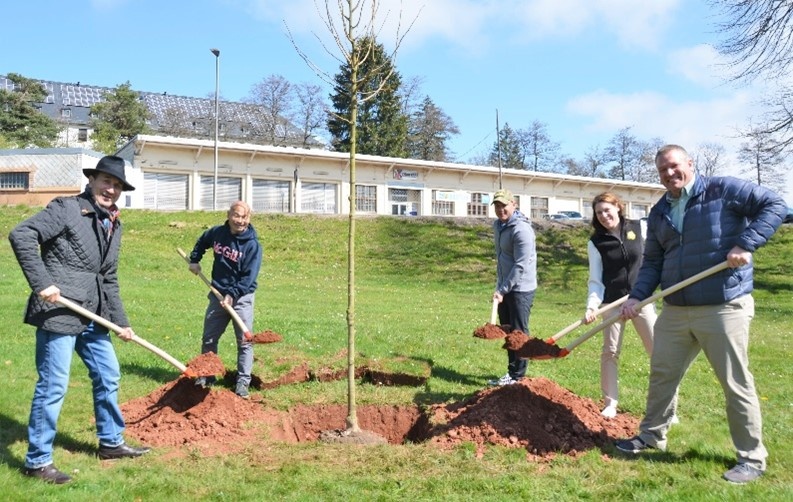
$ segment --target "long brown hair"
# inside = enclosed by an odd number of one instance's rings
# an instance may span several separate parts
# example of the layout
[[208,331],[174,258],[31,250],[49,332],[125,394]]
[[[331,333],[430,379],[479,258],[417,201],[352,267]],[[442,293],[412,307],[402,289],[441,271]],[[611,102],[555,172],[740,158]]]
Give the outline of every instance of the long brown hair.
[[601,202],[611,204],[617,207],[620,221],[622,223],[625,219],[625,206],[621,199],[617,195],[610,192],[605,192],[595,196],[591,205],[593,212],[591,224],[596,232],[605,232],[607,231],[597,218],[596,205]]

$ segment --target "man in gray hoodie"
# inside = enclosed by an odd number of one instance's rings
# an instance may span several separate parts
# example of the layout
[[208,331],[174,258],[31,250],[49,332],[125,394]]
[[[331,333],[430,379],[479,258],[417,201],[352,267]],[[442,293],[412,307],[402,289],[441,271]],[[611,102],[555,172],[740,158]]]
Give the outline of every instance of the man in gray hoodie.
[[[494,238],[497,263],[497,281],[493,299],[499,303],[498,308],[499,320],[502,325],[507,324],[513,329],[529,334],[529,317],[537,284],[536,264],[537,260],[535,236],[531,223],[517,208],[513,195],[509,190],[499,190],[494,195],[493,201],[496,217],[494,224]],[[503,377],[487,382],[492,386],[510,385],[520,380],[526,373],[528,360],[519,358],[516,351],[508,350],[508,371]]]

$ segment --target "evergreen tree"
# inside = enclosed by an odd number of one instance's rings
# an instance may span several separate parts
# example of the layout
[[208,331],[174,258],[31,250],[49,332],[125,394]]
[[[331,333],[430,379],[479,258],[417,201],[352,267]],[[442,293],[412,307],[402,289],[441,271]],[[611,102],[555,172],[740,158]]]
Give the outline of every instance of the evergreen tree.
[[407,146],[410,158],[432,161],[449,161],[449,154],[446,144],[451,134],[459,134],[459,130],[450,117],[434,104],[430,97],[426,95],[420,107],[411,118]]
[[36,104],[45,102],[47,93],[42,84],[14,73],[9,73],[6,78],[14,83],[14,90],[0,89],[0,145],[8,148],[45,147],[51,147],[58,135],[58,126],[56,122],[39,111]]
[[136,91],[131,90],[131,83],[127,82],[116,87],[113,92],[105,93],[104,100],[91,107],[93,133],[91,137],[95,149],[105,153],[111,154],[135,136],[148,131],[147,121],[150,113]]
[[516,131],[511,128],[507,122],[500,131],[498,139],[492,148],[489,161],[492,166],[499,166],[499,141],[500,147],[501,167],[521,170],[525,169],[525,157],[520,144],[520,139]]
[[[408,117],[404,115],[399,97],[401,77],[394,69],[392,60],[387,56],[382,44],[377,43],[373,37],[363,37],[355,47],[361,56],[367,55],[358,71],[359,87],[357,94],[359,99],[357,126],[357,153],[395,157],[405,157],[407,153],[406,148]],[[350,152],[350,124],[339,117],[349,117],[351,104],[351,69],[348,63],[343,63],[334,79],[334,93],[331,97],[332,109],[328,123],[332,146],[338,151]]]

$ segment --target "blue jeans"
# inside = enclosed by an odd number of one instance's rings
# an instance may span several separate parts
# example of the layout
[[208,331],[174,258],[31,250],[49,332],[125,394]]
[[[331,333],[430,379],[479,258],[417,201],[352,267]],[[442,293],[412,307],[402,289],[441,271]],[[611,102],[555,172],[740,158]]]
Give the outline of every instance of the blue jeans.
[[[218,355],[218,342],[233,317],[226,311],[214,294],[210,293],[208,297],[209,301],[205,314],[201,353],[213,352]],[[253,342],[244,340],[243,330],[233,322],[237,346],[237,370],[238,374],[237,383],[247,386],[250,384],[253,365]],[[253,321],[253,312],[255,297],[255,293],[242,296],[235,301],[233,308],[248,329],[252,329]]]
[[[498,306],[498,310],[499,320],[501,324],[509,324],[512,330],[518,330],[526,334],[530,334],[529,327],[529,322],[530,312],[533,302],[536,290],[525,292],[513,292],[505,294],[502,301]],[[518,357],[516,351],[511,350],[507,350],[508,360],[508,373],[514,379],[520,379],[525,375],[528,364],[528,360]]]
[[72,355],[75,350],[87,368],[92,385],[95,421],[100,445],[113,447],[124,443],[122,435],[125,425],[117,400],[120,375],[120,368],[107,330],[92,323],[79,335],[65,335],[38,328],[36,332],[36,365],[39,378],[35,386],[28,426],[29,447],[25,460],[25,468],[40,468],[53,463],[52,453],[59,415],[68,387]]

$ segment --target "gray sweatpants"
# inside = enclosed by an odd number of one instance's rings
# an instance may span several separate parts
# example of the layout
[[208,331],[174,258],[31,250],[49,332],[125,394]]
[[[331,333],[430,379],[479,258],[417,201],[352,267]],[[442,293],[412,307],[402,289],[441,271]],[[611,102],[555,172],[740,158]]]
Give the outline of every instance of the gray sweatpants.
[[[208,294],[209,301],[204,318],[204,329],[202,339],[202,353],[213,352],[218,355],[218,341],[225,331],[232,317],[223,307],[213,293]],[[253,342],[243,340],[244,331],[233,322],[237,345],[237,369],[238,375],[237,384],[250,385],[253,362]],[[240,297],[234,304],[234,309],[249,330],[253,328],[253,312],[255,293]]]

